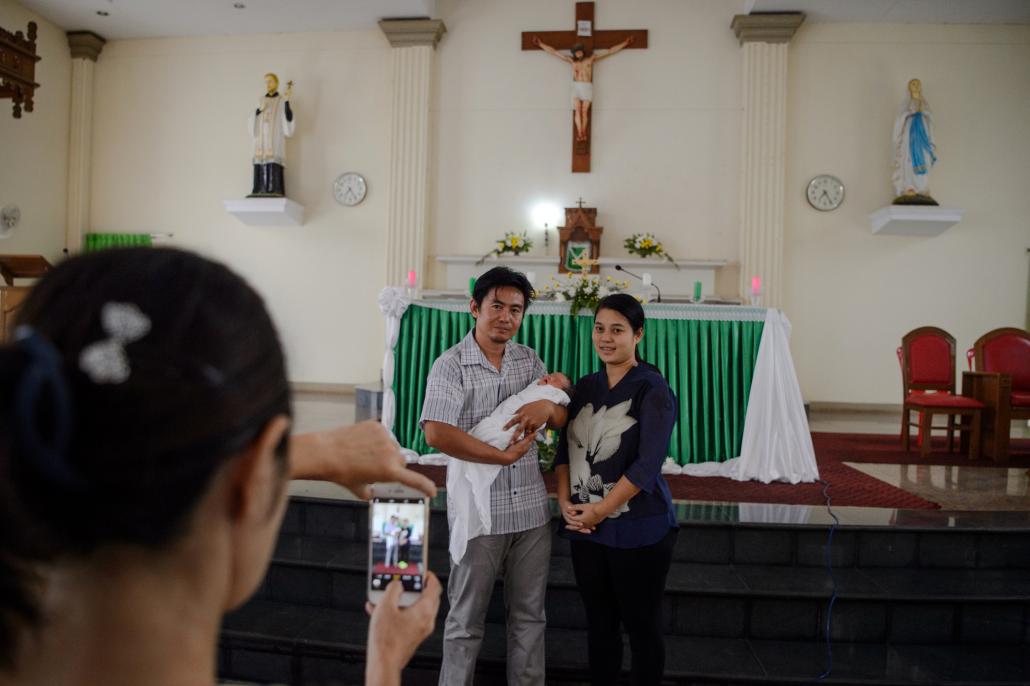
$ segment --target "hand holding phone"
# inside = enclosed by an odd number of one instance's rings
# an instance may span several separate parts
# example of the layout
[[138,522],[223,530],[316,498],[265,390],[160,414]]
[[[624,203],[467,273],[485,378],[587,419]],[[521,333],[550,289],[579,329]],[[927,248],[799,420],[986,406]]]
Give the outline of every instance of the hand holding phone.
[[428,497],[423,493],[403,483],[373,484],[369,513],[368,600],[373,604],[381,603],[388,585],[395,581],[400,582],[401,590],[397,603],[401,607],[410,606],[418,600],[424,590],[427,567],[429,512]]
[[366,667],[366,684],[378,684],[399,683],[400,672],[410,659],[419,644],[433,632],[440,601],[441,586],[436,576],[427,570],[423,591],[420,599],[408,608],[400,608],[399,603],[403,588],[399,581],[388,584],[379,604],[366,603],[366,610],[371,618],[369,626]]

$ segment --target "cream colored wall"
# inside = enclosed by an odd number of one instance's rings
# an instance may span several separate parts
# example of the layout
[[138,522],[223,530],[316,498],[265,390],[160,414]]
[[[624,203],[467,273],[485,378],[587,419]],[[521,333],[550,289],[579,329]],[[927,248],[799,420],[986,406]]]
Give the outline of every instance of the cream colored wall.
[[[595,66],[592,173],[571,174],[571,67],[540,51],[521,51],[521,31],[574,29],[574,3],[549,0],[447,0],[437,5],[449,29],[438,53],[434,117],[436,133],[432,166],[430,262],[436,255],[485,253],[505,231],[527,229],[538,243],[533,253],[543,255],[542,228],[531,225],[530,209],[542,200],[570,207],[579,197],[598,210],[598,224],[605,226],[602,253],[625,256],[621,241],[632,232],[653,231],[664,241],[670,253],[679,258],[737,258],[740,107],[740,52],[729,25],[737,4],[717,1],[672,3],[655,0],[597,3],[595,18],[596,29],[648,29],[649,49],[623,52]],[[552,240],[550,254],[557,255],[557,242]]]
[[20,119],[13,119],[11,99],[0,99],[0,206],[16,205],[22,212],[21,223],[7,239],[0,240],[0,253],[19,254],[42,254],[53,262],[61,257],[64,244],[71,71],[71,60],[64,31],[37,15],[8,0],[0,0],[0,26],[12,32],[26,32],[29,20],[38,23],[37,52],[42,58],[36,65],[35,80],[41,87],[35,91],[33,112],[23,112]]
[[[1023,323],[1030,197],[1023,189],[1030,171],[1030,36],[1026,27],[804,25],[790,47],[785,308],[794,325],[793,352],[806,400],[897,403],[898,373],[893,351],[903,332],[932,322],[953,331],[962,350],[989,327]],[[176,244],[222,258],[251,278],[265,295],[285,335],[295,381],[350,383],[376,378],[383,336],[374,297],[383,281],[391,103],[389,47],[377,29],[362,32],[113,42],[98,62],[94,149],[93,224],[99,230],[172,231]],[[634,231],[655,230],[677,257],[738,258],[740,50],[729,26],[735,5],[718,1],[605,3],[597,6],[597,28],[648,28],[651,48],[619,55],[597,66],[592,174],[570,174],[570,68],[545,54],[518,50],[521,30],[572,28],[572,3],[446,0],[438,8],[449,29],[437,52],[431,123],[429,255],[486,252],[503,230],[531,228],[529,210],[539,200],[568,204],[578,197],[598,206],[608,254],[622,254],[621,238]],[[967,208],[966,220],[938,238],[872,236],[865,215],[889,202],[890,127],[909,77],[920,76],[935,112],[941,161],[932,174],[932,189],[943,204]],[[299,130],[291,144],[287,188],[307,209],[307,224],[292,228],[245,227],[222,210],[222,199],[246,195],[250,184],[249,140],[244,123],[267,69],[295,80]],[[847,200],[837,212],[817,213],[802,198],[805,182],[819,172],[835,173],[847,183]],[[356,209],[339,208],[330,197],[331,180],[347,168],[364,172],[370,181],[369,198]],[[53,234],[58,243],[63,225],[63,194],[45,197],[60,205]],[[60,151],[66,146],[66,86]]]
[[[94,231],[174,232],[171,245],[192,249],[223,261],[246,276],[265,297],[284,338],[293,382],[356,383],[377,379],[383,344],[383,323],[375,301],[385,276],[384,235],[389,165],[390,47],[378,29],[354,32],[117,41],[108,43],[96,67],[92,220]],[[293,102],[298,122],[295,136],[288,142],[286,180],[287,195],[307,207],[304,226],[247,227],[224,211],[223,199],[242,198],[252,190],[251,144],[246,120],[263,92],[263,74],[270,71],[295,81]],[[363,172],[370,184],[367,199],[355,208],[340,207],[332,198],[332,181],[343,171]]]
[[[965,369],[964,352],[982,333],[999,326],[1024,326],[1030,215],[1030,27],[988,26],[805,24],[791,44],[785,254],[786,279],[785,310],[794,324],[792,349],[805,400],[862,403],[900,403],[900,374],[894,351],[904,333],[920,325],[939,325],[957,338],[961,369]],[[941,205],[966,209],[964,221],[935,238],[872,235],[865,215],[890,203],[891,128],[909,78],[919,77],[935,117],[939,161],[930,176],[930,189]],[[809,178],[823,172],[835,174],[846,183],[846,200],[838,210],[826,214],[809,208],[802,193]]]

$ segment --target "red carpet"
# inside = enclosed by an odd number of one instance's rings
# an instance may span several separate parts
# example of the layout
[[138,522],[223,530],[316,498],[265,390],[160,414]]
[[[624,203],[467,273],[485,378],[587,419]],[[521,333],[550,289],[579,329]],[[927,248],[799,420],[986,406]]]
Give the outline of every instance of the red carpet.
[[[784,483],[763,484],[755,481],[738,482],[725,478],[711,477],[666,476],[673,499],[681,500],[764,503],[804,505],[824,505],[822,485],[817,483],[792,485]],[[816,444],[817,460],[821,477],[830,484],[829,493],[834,506],[856,506],[907,509],[939,509],[938,505],[874,478],[843,464],[840,459],[830,456],[822,456]],[[445,467],[412,465],[414,469],[430,477],[439,486],[446,486]],[[545,482],[550,493],[555,493],[555,476],[545,473]]]
[[1030,467],[1030,439],[1011,439],[1009,460],[1004,463],[996,463],[989,459],[969,460],[967,456],[958,452],[957,435],[955,453],[947,453],[946,436],[934,436],[931,453],[926,460],[921,458],[913,435],[911,449],[907,454],[902,448],[899,435],[892,435],[812,432],[812,439],[821,468],[824,459],[847,462],[886,464],[913,464],[955,466],[998,467]]

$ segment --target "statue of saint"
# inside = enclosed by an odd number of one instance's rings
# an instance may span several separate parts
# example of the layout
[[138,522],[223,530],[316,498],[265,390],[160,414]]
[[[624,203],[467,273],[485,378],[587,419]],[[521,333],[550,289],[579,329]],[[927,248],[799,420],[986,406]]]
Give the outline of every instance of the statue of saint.
[[296,122],[290,103],[292,91],[292,81],[288,82],[286,90],[282,95],[278,92],[279,80],[274,73],[265,74],[266,94],[261,98],[255,111],[250,118],[250,128],[254,143],[253,168],[254,173],[252,193],[247,197],[284,197],[285,193],[283,172],[285,164],[285,138],[291,137],[294,131]]
[[919,79],[911,79],[908,84],[909,98],[896,118],[893,131],[894,161],[893,180],[896,196],[893,204],[939,205],[929,194],[928,173],[937,160],[935,146],[933,142],[933,123],[929,105],[923,97]]
[[584,47],[579,44],[573,46],[570,51],[570,56],[564,55],[553,47],[544,43],[534,36],[533,45],[566,62],[572,64],[573,70],[572,101],[576,131],[576,139],[580,141],[586,140],[590,109],[592,102],[592,79],[593,65],[600,60],[605,59],[624,49],[634,41],[632,36],[601,54],[596,54],[586,57]]

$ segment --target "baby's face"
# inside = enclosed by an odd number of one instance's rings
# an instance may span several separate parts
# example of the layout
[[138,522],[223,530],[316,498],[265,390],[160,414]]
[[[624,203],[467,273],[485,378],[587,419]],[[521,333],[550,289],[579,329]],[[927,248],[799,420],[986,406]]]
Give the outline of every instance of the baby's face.
[[553,373],[542,378],[540,382],[541,384],[548,385],[563,391],[567,391],[571,384],[565,375],[558,373]]

